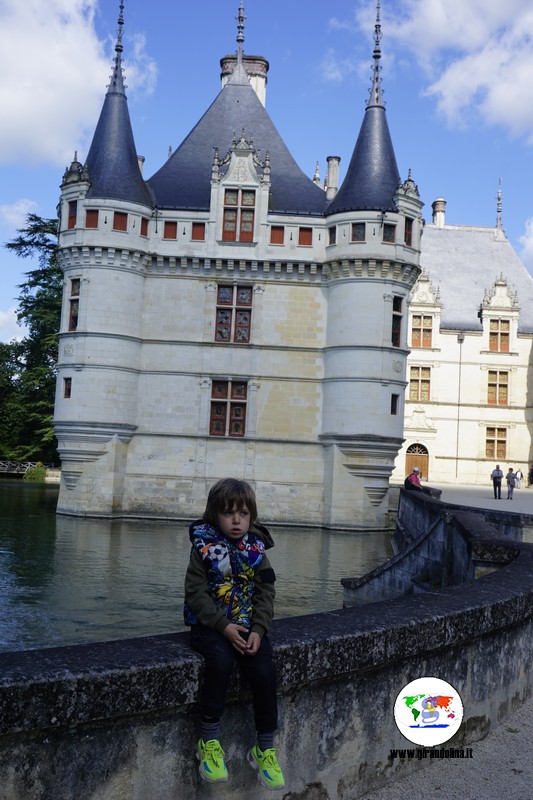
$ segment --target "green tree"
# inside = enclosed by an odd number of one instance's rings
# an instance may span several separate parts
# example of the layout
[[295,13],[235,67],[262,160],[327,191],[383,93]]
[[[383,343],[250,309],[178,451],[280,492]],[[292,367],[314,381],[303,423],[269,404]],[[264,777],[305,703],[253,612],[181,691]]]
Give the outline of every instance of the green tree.
[[0,388],[7,391],[1,395],[0,408],[0,445],[3,455],[16,460],[58,461],[55,439],[52,426],[54,401],[62,288],[62,273],[57,260],[57,244],[58,222],[54,219],[46,219],[34,214],[28,214],[26,226],[18,230],[18,236],[4,246],[22,258],[31,258],[35,266],[25,273],[26,281],[21,284],[17,319],[27,327],[27,335],[19,342],[14,341],[0,348]]

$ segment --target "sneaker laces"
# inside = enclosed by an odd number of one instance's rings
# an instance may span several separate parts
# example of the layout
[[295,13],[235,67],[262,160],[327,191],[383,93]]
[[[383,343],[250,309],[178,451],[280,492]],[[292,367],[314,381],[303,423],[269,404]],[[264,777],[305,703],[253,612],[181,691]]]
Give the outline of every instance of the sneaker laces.
[[210,740],[204,743],[206,757],[211,759],[215,762],[218,767],[224,764],[224,752],[220,744],[217,740]]
[[274,748],[269,748],[263,752],[262,750],[264,766],[272,767],[278,770],[280,769],[276,756],[276,752]]

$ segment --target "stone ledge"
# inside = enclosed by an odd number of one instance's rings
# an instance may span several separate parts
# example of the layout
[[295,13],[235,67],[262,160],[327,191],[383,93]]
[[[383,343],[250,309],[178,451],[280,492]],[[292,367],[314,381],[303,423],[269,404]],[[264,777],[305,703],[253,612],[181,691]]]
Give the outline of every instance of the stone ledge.
[[[444,647],[460,646],[484,635],[525,622],[533,616],[533,545],[518,544],[519,555],[509,564],[482,579],[434,593],[424,594],[320,614],[283,619],[275,622],[272,632],[280,691],[312,682],[324,683],[343,675],[381,668],[401,659],[418,657],[422,659]],[[188,647],[188,633],[76,646],[0,654],[0,735],[39,731],[170,710],[196,701],[203,661]],[[230,692],[234,696],[240,690],[237,677]]]

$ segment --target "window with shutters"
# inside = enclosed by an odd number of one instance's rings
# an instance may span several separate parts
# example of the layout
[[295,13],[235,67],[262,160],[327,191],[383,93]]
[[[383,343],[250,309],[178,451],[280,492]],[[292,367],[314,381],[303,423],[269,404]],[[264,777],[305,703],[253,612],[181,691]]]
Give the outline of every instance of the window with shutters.
[[115,211],[114,214],[113,226],[113,230],[127,232],[127,227],[128,217],[127,213]]
[[506,459],[506,428],[491,427],[487,427],[486,432],[486,459],[502,460]]
[[163,239],[177,239],[177,221],[164,221],[164,228]]
[[488,404],[493,405],[508,405],[508,396],[509,374],[507,371],[489,370],[488,375]]
[[223,437],[243,437],[245,433],[246,419],[247,381],[225,380],[213,380],[212,386],[209,435]]
[[222,240],[227,241],[253,242],[254,236],[255,211],[256,195],[255,190],[243,189],[226,189],[224,196],[224,206]]
[[218,285],[217,290],[217,299],[215,333],[215,342],[247,344],[250,340],[253,292],[251,286],[236,286]]
[[284,230],[285,230],[284,226],[271,226],[270,233],[270,243],[275,244],[284,245]]
[[144,237],[148,237],[148,226],[149,222],[148,218],[144,217],[141,217],[140,230],[140,235]]
[[489,350],[492,352],[509,352],[510,322],[509,320],[496,319],[490,319],[489,324]]
[[191,239],[194,241],[205,241],[205,222],[192,222]]
[[99,211],[96,209],[86,209],[86,218],[85,227],[88,229],[98,229]]
[[411,346],[414,348],[432,348],[432,331],[433,317],[429,315],[414,314],[412,318],[412,337]]
[[299,230],[298,241],[298,245],[303,246],[312,246],[313,242],[313,229],[309,227],[300,227]]
[[431,371],[431,367],[415,366],[410,366],[410,373],[409,396],[410,401],[423,402],[428,402],[430,399],[430,391]]

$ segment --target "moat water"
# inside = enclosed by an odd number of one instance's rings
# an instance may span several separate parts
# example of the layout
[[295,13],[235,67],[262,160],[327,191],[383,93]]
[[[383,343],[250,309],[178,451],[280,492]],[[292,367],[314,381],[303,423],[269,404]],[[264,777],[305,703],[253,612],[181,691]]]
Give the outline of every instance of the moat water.
[[[183,586],[190,548],[187,524],[138,520],[116,521],[59,516],[55,513],[58,489],[55,484],[32,484],[17,480],[0,480],[0,651],[23,650],[185,631],[182,619]],[[340,578],[362,575],[382,563],[392,555],[389,532],[346,533],[299,528],[271,527],[275,546],[268,554],[277,575],[276,617],[294,616],[341,608],[343,595]]]

